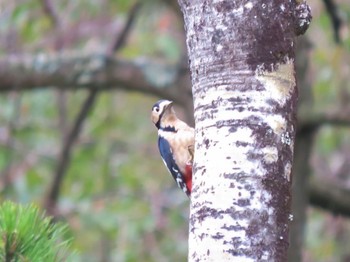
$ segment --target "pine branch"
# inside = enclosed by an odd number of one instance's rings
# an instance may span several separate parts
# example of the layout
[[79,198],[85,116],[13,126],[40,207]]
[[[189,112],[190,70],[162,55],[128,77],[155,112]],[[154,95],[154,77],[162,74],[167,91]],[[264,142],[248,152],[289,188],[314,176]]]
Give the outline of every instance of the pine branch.
[[51,262],[66,261],[69,257],[68,250],[71,244],[71,240],[64,240],[64,236],[68,230],[67,226],[62,224],[53,224],[50,217],[46,217],[44,213],[40,212],[36,206],[30,205],[22,206],[8,201],[1,204],[0,209],[0,236],[0,260],[8,262],[17,261],[53,261]]

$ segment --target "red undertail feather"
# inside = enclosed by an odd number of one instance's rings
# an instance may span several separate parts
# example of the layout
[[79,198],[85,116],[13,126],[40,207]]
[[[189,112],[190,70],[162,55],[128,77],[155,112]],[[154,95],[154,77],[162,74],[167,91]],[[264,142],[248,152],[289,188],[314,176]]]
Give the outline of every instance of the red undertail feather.
[[189,195],[191,194],[192,190],[192,163],[187,163],[185,168],[185,172],[184,176],[187,189],[189,193]]

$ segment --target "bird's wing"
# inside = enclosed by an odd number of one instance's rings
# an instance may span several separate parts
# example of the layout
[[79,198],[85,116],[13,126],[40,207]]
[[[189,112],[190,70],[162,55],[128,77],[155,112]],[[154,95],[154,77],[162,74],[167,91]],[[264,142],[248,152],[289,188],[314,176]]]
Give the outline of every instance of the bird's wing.
[[162,157],[164,163],[171,174],[180,188],[187,194],[189,194],[184,178],[179,169],[174,159],[172,150],[171,149],[169,142],[164,138],[160,136],[159,135],[158,142],[159,150]]

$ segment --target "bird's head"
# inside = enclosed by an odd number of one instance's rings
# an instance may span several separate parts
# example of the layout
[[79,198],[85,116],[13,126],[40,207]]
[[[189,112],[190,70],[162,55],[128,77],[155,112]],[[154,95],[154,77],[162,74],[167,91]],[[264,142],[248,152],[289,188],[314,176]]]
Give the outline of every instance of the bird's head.
[[152,121],[159,130],[159,127],[160,129],[161,123],[164,119],[172,118],[171,117],[175,116],[175,113],[173,107],[173,102],[168,100],[160,100],[156,102],[152,108],[151,119]]

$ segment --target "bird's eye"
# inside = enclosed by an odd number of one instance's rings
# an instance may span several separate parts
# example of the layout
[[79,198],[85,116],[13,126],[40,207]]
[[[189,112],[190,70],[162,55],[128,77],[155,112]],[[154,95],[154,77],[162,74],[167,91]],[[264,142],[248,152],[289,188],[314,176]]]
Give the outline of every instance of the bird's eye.
[[159,112],[159,107],[156,107],[155,110],[157,112]]

